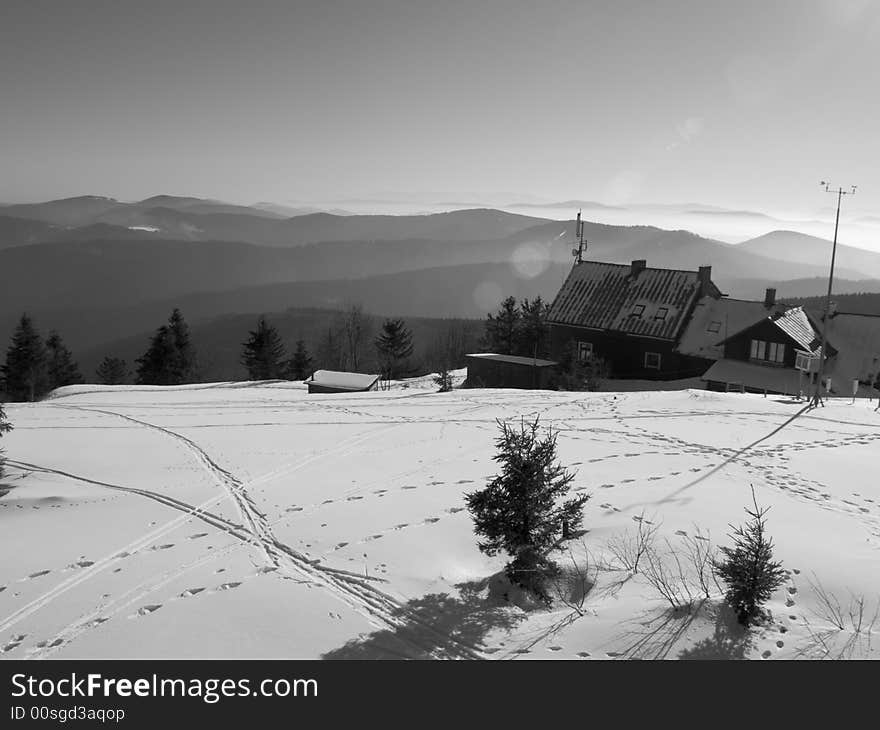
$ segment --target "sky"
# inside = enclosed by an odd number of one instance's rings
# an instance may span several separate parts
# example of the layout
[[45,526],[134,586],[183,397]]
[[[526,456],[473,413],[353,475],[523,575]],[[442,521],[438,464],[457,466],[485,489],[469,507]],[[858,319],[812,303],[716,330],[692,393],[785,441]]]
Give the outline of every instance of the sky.
[[579,199],[611,204],[692,202],[784,214],[821,209],[833,203],[818,182],[859,186],[858,210],[880,212],[880,62],[880,3],[869,0],[608,1],[378,0],[300,2],[88,1],[4,0],[0,39],[0,202],[21,202],[90,194],[134,200],[160,193],[212,197],[241,203],[390,198],[396,196],[543,201]]

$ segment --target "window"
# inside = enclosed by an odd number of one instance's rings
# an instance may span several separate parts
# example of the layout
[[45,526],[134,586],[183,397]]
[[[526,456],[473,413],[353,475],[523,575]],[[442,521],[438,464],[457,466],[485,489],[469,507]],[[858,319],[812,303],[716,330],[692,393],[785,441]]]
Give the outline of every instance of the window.
[[579,341],[577,344],[577,348],[578,360],[582,362],[590,358],[593,354],[593,343],[589,342]]
[[645,309],[645,305],[638,304],[634,306],[632,312],[630,316],[632,317],[639,318],[641,317]]
[[769,342],[751,339],[750,359],[766,361],[774,363],[784,363],[786,345],[783,343]]
[[654,317],[655,320],[665,320],[668,312],[668,307],[660,307],[657,311]]
[[644,359],[644,367],[647,369],[655,369],[659,370],[661,367],[661,356],[659,353],[651,352],[646,352]]
[[707,332],[716,333],[720,332],[721,322],[717,321],[712,321],[707,328]]

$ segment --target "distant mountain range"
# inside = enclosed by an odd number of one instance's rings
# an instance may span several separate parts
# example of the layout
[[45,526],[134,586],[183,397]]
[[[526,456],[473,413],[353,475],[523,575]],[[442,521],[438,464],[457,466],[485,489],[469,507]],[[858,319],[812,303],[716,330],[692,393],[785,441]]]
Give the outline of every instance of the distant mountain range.
[[[205,323],[222,316],[283,311],[291,307],[337,307],[355,301],[374,313],[410,317],[484,317],[504,296],[552,298],[571,265],[575,223],[489,209],[470,209],[425,215],[339,215],[317,211],[283,218],[291,210],[262,203],[252,207],[196,198],[157,196],[131,204],[94,196],[0,208],[0,343],[6,342],[22,310],[31,312],[43,332],[57,327],[74,350],[98,349],[157,327],[177,305],[192,323]],[[759,299],[768,285],[776,287],[780,298],[823,294],[827,281],[829,241],[781,229],[734,246],[682,230],[585,222],[586,259],[622,263],[645,258],[649,266],[694,270],[703,265],[713,266],[713,279],[729,296]],[[834,292],[878,291],[880,254],[839,245]]]

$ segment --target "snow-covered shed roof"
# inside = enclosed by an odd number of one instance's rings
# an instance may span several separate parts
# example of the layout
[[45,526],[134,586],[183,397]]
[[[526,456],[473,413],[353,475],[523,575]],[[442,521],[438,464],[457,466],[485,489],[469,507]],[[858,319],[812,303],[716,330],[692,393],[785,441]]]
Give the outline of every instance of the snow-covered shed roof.
[[472,354],[466,354],[466,358],[477,358],[520,365],[543,367],[554,366],[559,364],[555,361],[537,358],[508,355],[489,353],[476,353]]
[[371,388],[378,380],[380,376],[376,374],[368,374],[322,370],[318,370],[305,382],[326,387],[348,390],[365,390]]

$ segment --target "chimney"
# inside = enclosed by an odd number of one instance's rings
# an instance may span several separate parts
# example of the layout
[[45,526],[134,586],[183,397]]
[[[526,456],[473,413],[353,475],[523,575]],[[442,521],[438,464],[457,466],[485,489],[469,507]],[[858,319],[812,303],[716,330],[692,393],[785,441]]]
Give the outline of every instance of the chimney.
[[700,266],[698,272],[698,277],[700,293],[700,296],[706,296],[708,293],[711,280],[711,276],[712,266]]
[[632,260],[631,265],[631,276],[636,277],[641,271],[645,270],[646,266],[646,259],[641,259],[639,260]]
[[765,294],[764,304],[765,308],[770,309],[775,305],[776,301],[776,288],[767,288]]

